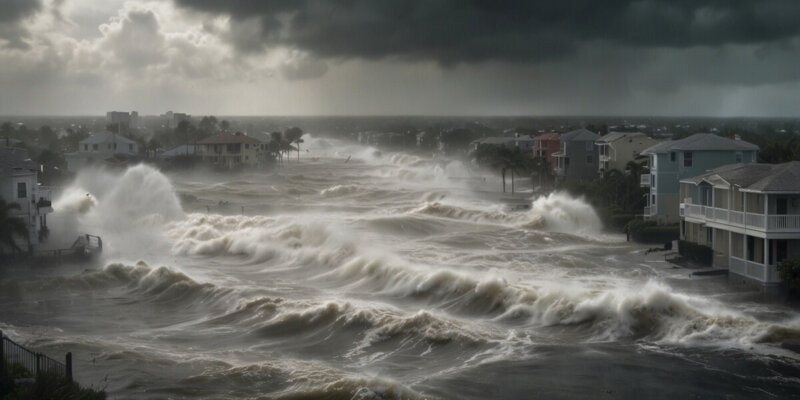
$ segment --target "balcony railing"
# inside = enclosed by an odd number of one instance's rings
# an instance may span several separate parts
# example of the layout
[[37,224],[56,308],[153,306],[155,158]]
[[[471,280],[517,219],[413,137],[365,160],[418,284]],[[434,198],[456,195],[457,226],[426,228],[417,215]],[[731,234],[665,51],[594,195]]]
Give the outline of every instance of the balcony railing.
[[776,283],[780,282],[776,265],[767,265],[731,256],[729,266],[729,270],[734,273],[754,279],[763,283]]
[[694,204],[682,203],[683,216],[690,217],[723,224],[762,231],[779,232],[800,232],[800,215],[767,215],[759,213],[751,213]]
[[640,186],[643,187],[650,187],[651,185],[651,175],[649,174],[642,174],[640,180]]
[[657,213],[657,209],[655,205],[650,205],[652,206],[648,206],[644,207],[644,210],[643,215],[646,216],[651,216]]

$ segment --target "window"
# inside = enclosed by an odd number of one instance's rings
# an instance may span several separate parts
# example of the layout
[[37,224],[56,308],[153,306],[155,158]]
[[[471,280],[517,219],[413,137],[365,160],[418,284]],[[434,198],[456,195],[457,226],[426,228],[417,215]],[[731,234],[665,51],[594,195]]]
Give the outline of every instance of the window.
[[743,155],[742,152],[736,152],[736,163],[741,163],[743,159]]
[[656,195],[654,194],[652,195],[651,196],[651,206],[657,205],[656,204]]
[[17,197],[20,198],[26,198],[27,196],[27,190],[26,183],[24,182],[18,182],[17,185]]
[[670,160],[671,162],[675,162],[676,160],[676,152],[672,151],[674,152],[670,152]]
[[84,144],[84,151],[88,151],[89,150],[88,148],[88,144]]
[[93,144],[93,150],[96,151],[100,148],[99,147],[98,144]]
[[706,241],[708,244],[712,244],[713,242],[713,228],[706,228]]
[[594,143],[590,141],[586,141],[588,142],[585,142],[585,150],[588,151],[592,151],[593,149]]
[[249,149],[249,144],[245,144],[245,149]]
[[592,164],[593,162],[593,155],[589,154],[591,155],[587,155],[586,160],[587,164]]
[[692,152],[684,152],[684,161],[683,163],[684,167],[692,167],[693,163],[693,156]]

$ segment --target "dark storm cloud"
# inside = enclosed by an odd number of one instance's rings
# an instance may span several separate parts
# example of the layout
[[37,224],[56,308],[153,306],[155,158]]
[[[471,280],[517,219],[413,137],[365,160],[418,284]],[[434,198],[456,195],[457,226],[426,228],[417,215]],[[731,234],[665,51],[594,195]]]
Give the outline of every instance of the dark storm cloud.
[[567,0],[557,1],[413,0],[304,0],[258,1],[174,0],[180,5],[197,10],[230,15],[233,21],[231,40],[241,51],[258,51],[273,45],[284,45],[308,51],[320,57],[378,59],[391,56],[419,60],[433,60],[446,65],[455,63],[494,60],[520,62],[533,62],[551,59],[571,53],[581,44],[596,40],[636,47],[682,47],[776,42],[796,36],[800,31],[800,1],[788,0],[739,1],[733,0]]
[[28,48],[27,44],[22,40],[28,36],[28,31],[24,25],[24,19],[32,15],[41,9],[41,4],[39,0],[0,0],[0,38],[5,40],[7,46],[15,48]]

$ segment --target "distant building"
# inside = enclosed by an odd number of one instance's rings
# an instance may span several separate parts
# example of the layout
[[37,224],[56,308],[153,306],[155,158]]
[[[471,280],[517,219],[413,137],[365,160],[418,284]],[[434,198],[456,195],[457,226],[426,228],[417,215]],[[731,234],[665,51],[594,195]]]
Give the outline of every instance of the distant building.
[[65,154],[69,171],[75,172],[89,165],[106,161],[115,158],[133,158],[138,156],[139,152],[139,148],[137,143],[129,139],[115,133],[107,132],[93,133],[87,138],[79,142],[79,146],[78,151],[71,153]]
[[659,223],[677,223],[679,219],[679,180],[701,174],[718,167],[729,164],[740,163],[750,163],[755,161],[758,146],[744,141],[730,139],[707,133],[699,133],[680,140],[664,142],[654,145],[641,153],[649,157],[650,174],[641,175],[641,186],[649,187],[648,204],[643,211],[645,219],[655,220]]
[[782,164],[731,164],[680,181],[680,191],[681,239],[711,247],[714,251],[713,264],[718,267],[728,268],[730,273],[767,285],[780,282],[775,265],[783,259],[800,257],[800,162],[796,161]]
[[558,133],[544,133],[533,138],[533,151],[534,157],[545,158],[554,170],[557,166],[557,160],[554,154],[560,151],[560,137]]
[[181,156],[194,155],[196,146],[194,145],[181,145],[171,149],[163,152],[158,155],[158,158],[166,160],[172,159]]
[[641,152],[660,142],[649,137],[641,132],[612,132],[598,139],[595,143],[598,147],[599,160],[598,167],[600,174],[614,169],[625,172],[627,163],[634,160],[640,156]]
[[569,181],[588,181],[593,179],[597,176],[598,164],[598,150],[595,141],[601,137],[597,134],[585,129],[580,129],[565,133],[560,136],[560,150],[553,155],[557,160],[555,172],[558,179]]
[[184,113],[176,113],[169,111],[159,117],[163,118],[167,126],[172,129],[176,128],[182,121],[191,121],[191,115]]
[[257,139],[245,135],[241,133],[232,134],[225,133],[220,135],[212,136],[197,142],[197,155],[200,156],[202,161],[217,167],[229,169],[245,166],[257,166],[265,159],[266,153],[266,145]]
[[110,111],[106,113],[107,124],[118,124],[121,131],[126,131],[132,128],[137,128],[140,126],[139,121],[139,117],[138,112],[134,111],[128,112]]
[[[38,178],[39,166],[31,160],[26,150],[18,148],[2,147],[0,151],[0,196],[8,203],[16,203],[20,205],[20,210],[11,210],[11,216],[20,218],[27,223],[29,234],[27,238],[17,238],[18,246],[23,249],[32,250],[34,246],[39,244],[46,240],[48,232],[47,223],[47,214],[52,213],[50,188],[39,185]],[[3,252],[12,250],[4,248]]]
[[475,140],[470,143],[470,149],[473,151],[477,150],[480,145],[486,145],[510,148],[511,150],[516,148],[528,153],[532,151],[534,144],[534,140],[529,136],[515,136],[513,137],[489,137]]

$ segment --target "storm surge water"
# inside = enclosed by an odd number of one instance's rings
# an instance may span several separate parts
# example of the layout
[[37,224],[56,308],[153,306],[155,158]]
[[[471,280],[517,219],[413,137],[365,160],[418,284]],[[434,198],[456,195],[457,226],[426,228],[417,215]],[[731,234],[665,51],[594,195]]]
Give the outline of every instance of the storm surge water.
[[[717,277],[692,278],[616,234],[606,232],[588,201],[559,192],[546,195],[503,194],[497,173],[477,170],[457,160],[432,159],[400,152],[393,153],[332,139],[305,136],[308,152],[277,170],[221,174],[165,174],[144,164],[121,170],[83,171],[55,202],[51,227],[62,226],[61,236],[88,233],[102,236],[107,249],[99,265],[69,264],[34,269],[23,267],[0,269],[0,330],[47,353],[74,352],[76,378],[84,384],[106,385],[111,398],[324,398],[329,399],[526,398],[537,392],[553,398],[682,398],[693,397],[770,398],[795,396],[800,388],[797,346],[800,341],[800,315],[790,307],[761,303]],[[530,183],[520,179],[517,184],[529,190]]]

